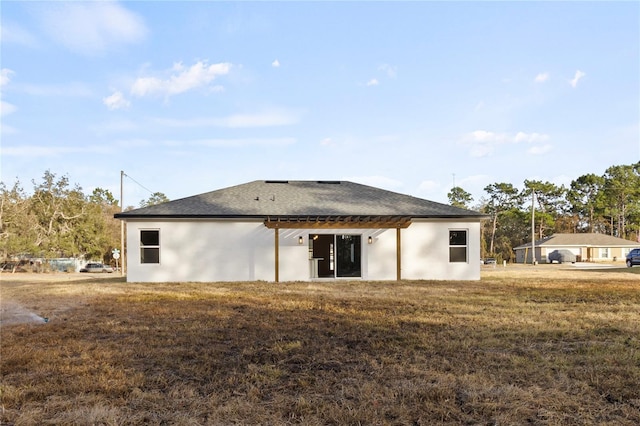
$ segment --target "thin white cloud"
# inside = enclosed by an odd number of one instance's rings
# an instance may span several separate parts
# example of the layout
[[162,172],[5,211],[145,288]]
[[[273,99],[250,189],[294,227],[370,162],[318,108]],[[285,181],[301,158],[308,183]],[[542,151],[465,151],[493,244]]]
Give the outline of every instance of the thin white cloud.
[[115,143],[117,146],[129,149],[140,147],[147,147],[152,145],[152,144],[149,140],[143,139],[125,139],[123,140],[117,140]]
[[237,114],[224,117],[216,117],[196,118],[184,120],[158,118],[154,120],[157,124],[169,127],[187,128],[200,127],[250,128],[257,127],[272,127],[296,124],[300,118],[299,113],[282,109],[273,109],[273,110],[250,114]]
[[489,131],[483,130],[477,130],[472,132],[467,135],[467,139],[473,142],[481,142],[500,143],[507,142],[509,138],[506,133],[497,133]]
[[277,59],[273,61],[271,65],[275,68],[280,67],[280,63],[278,59]]
[[[378,66],[377,70],[385,74],[388,78],[392,79],[396,78],[397,72],[397,67],[387,64],[383,64]],[[365,86],[378,86],[380,83],[380,79],[376,77],[372,77],[372,78],[368,80],[365,84]]]
[[220,147],[238,148],[250,146],[276,146],[280,147],[294,144],[297,142],[296,138],[288,137],[282,138],[224,138],[202,139],[184,142],[178,141],[164,141],[163,143],[168,146],[182,146],[186,145],[191,146]]
[[534,143],[547,141],[550,135],[533,132],[535,133],[530,133],[518,132],[514,138],[514,142],[518,143],[521,142],[525,142]]
[[387,64],[383,64],[378,67],[378,70],[383,72],[390,78],[396,78],[397,74],[397,67]]
[[230,116],[222,120],[223,126],[231,128],[263,127],[282,126],[294,124],[298,121],[298,117],[294,114],[290,114],[286,112],[278,111],[267,112],[269,113],[255,114],[238,114]]
[[552,145],[548,144],[543,144],[545,145],[537,145],[533,146],[527,151],[529,154],[536,155],[541,155],[551,151],[552,149]]
[[[131,94],[138,97],[158,95],[166,96],[170,96],[183,93],[194,89],[206,86],[213,81],[219,76],[228,74],[232,66],[230,63],[220,63],[208,65],[205,61],[199,61],[190,67],[186,67],[181,63],[174,64],[170,71],[161,77],[154,76],[142,77],[138,78],[133,84],[131,88]],[[222,88],[214,89],[218,91]]]
[[330,137],[326,137],[328,138],[325,138],[320,141],[320,145],[325,146],[335,146],[336,144]]
[[[532,132],[534,133],[518,132],[515,135],[507,133],[499,133],[483,130],[476,130],[463,136],[462,143],[470,147],[469,155],[473,157],[484,157],[493,153],[498,146],[509,143],[514,144],[523,143],[540,144],[549,140],[549,135],[542,133]],[[538,151],[542,150],[539,145],[532,147],[529,151],[537,149]],[[548,151],[552,145],[545,149]]]
[[2,87],[6,85],[11,81],[11,77],[16,73],[10,69],[6,68],[2,68],[0,71],[0,87]]
[[22,85],[18,88],[25,93],[34,96],[69,97],[89,97],[93,95],[93,93],[90,87],[83,83],[68,83],[70,84],[54,85]]
[[10,114],[16,111],[17,109],[15,106],[9,103],[4,101],[0,101],[0,116],[5,116]]
[[38,16],[44,30],[51,39],[71,50],[82,54],[93,55],[100,54],[118,45],[139,43],[146,38],[148,31],[142,18],[115,1],[96,1],[94,2],[60,2],[50,3],[49,7],[37,9]]
[[584,71],[577,70],[575,74],[573,79],[569,81],[569,84],[574,88],[576,88],[578,83],[582,78],[586,76],[586,73],[582,72]]
[[111,95],[107,97],[103,98],[103,104],[110,110],[126,109],[130,107],[130,101],[128,101],[120,91],[116,91]]
[[117,119],[115,120],[111,120],[101,123],[95,124],[88,126],[89,129],[97,134],[124,133],[130,133],[136,131],[140,128],[140,122],[127,119]]
[[108,145],[73,146],[49,146],[28,145],[24,146],[11,147],[3,146],[0,149],[1,156],[30,157],[57,157],[63,155],[74,153],[96,153],[105,154],[111,152],[112,148]]
[[2,44],[16,44],[28,47],[33,47],[37,46],[36,38],[29,32],[17,24],[10,22],[3,22],[0,27],[0,40]]
[[[0,87],[4,87],[10,83],[12,75],[16,73],[8,68],[4,68],[0,70]],[[17,110],[16,106],[10,103],[0,100],[0,116],[5,116],[11,114]],[[13,128],[4,129],[5,125],[2,125],[3,129],[3,133],[9,134],[10,133],[15,133]]]
[[540,73],[535,77],[534,82],[538,83],[542,83],[548,81],[549,77],[549,73],[545,72],[544,73]]
[[15,134],[19,133],[17,129],[11,126],[7,126],[6,124],[0,124],[0,134]]
[[479,158],[485,157],[493,153],[495,149],[493,145],[485,143],[480,143],[482,144],[477,144],[472,146],[469,152],[470,157]]

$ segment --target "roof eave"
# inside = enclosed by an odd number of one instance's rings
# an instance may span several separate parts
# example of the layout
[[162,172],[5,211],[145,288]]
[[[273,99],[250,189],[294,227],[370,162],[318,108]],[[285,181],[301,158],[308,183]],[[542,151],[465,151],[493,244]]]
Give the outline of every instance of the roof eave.
[[[138,214],[116,213],[113,218],[122,220],[133,219],[256,219],[263,220],[269,217],[284,217],[291,218],[296,217],[319,216],[317,215],[269,215],[265,214],[259,215],[246,215],[230,214],[220,215],[198,214]],[[483,215],[405,215],[399,214],[393,216],[401,216],[413,219],[467,219],[480,220],[487,219],[490,217]],[[345,216],[343,215],[321,215],[326,217],[337,216]],[[372,216],[381,216],[379,215],[369,215]]]

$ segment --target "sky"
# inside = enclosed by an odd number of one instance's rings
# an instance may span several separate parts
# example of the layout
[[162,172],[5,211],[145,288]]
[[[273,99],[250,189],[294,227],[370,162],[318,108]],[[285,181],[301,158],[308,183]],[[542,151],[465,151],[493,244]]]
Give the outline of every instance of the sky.
[[583,174],[603,174],[609,166],[640,162],[640,2],[246,2],[180,1],[28,2],[1,1],[0,10],[0,145],[2,182],[9,186],[18,179],[28,193],[48,169],[90,193],[96,188],[107,189],[126,206],[137,206],[155,191],[177,199],[255,180],[347,180],[444,203],[454,184],[472,194],[475,205],[483,199],[485,186],[506,181],[521,189],[528,178],[567,186]]

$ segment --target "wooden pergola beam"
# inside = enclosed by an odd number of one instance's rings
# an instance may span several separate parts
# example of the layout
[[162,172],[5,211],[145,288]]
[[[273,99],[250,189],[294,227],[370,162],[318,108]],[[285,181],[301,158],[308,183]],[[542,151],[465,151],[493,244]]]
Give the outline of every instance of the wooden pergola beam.
[[375,217],[367,216],[344,216],[308,217],[279,217],[268,217],[264,223],[267,228],[272,229],[316,229],[341,228],[364,229],[381,229],[406,228],[411,225],[411,218],[402,216],[379,216]]

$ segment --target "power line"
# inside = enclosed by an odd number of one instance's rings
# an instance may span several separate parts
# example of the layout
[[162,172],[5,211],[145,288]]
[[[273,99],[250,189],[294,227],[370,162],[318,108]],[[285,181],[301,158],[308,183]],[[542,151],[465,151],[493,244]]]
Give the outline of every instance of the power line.
[[125,173],[123,171],[123,175],[127,177],[137,184],[139,186],[147,191],[151,194],[152,194],[153,196],[154,192],[150,190],[141,184],[133,178]]

